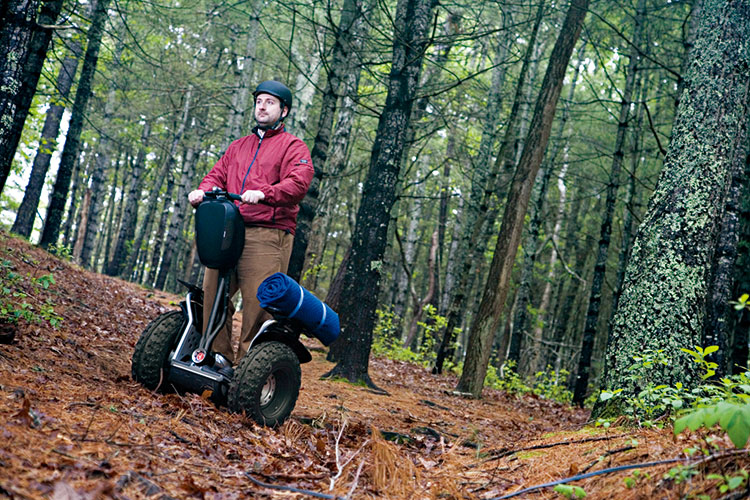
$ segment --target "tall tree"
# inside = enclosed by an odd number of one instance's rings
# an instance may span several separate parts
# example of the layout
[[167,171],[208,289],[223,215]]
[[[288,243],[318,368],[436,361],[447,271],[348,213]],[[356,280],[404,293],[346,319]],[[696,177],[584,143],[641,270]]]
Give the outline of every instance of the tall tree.
[[33,97],[35,93],[52,35],[54,25],[63,5],[63,0],[9,0],[0,7],[0,70],[0,146],[0,192],[2,192],[9,174],[14,155],[17,148]]
[[40,246],[47,248],[56,244],[64,210],[67,201],[71,178],[74,166],[78,159],[80,144],[80,136],[82,131],[89,98],[92,92],[92,87],[104,28],[107,18],[107,9],[110,0],[97,0],[88,32],[88,40],[82,69],[79,78],[75,101],[71,113],[71,117],[53,191],[40,242]]
[[332,347],[339,362],[327,376],[342,376],[351,381],[364,381],[372,386],[368,371],[370,350],[385,249],[391,210],[396,199],[396,191],[407,129],[416,95],[424,54],[430,41],[429,34],[434,4],[432,0],[401,0],[398,4],[395,19],[392,63],[388,81],[388,91],[385,104],[380,116],[375,142],[372,149],[369,169],[363,188],[362,198],[358,212],[346,271],[343,277],[342,293],[348,300],[340,302],[341,336]]
[[[699,381],[695,362],[679,348],[701,345],[705,316],[705,308],[716,241],[732,179],[732,167],[737,149],[747,139],[742,135],[748,116],[748,93],[750,85],[746,70],[750,65],[750,4],[741,0],[705,0],[694,48],[690,53],[688,77],[681,97],[663,170],[636,238],[626,274],[624,287],[607,350],[604,387],[621,389],[624,397],[634,396],[648,383],[692,386]],[[668,364],[657,364],[632,372],[633,355],[660,349],[673,360]],[[595,406],[595,414],[619,413],[622,409],[616,400]]]
[[[84,231],[84,242],[81,255],[81,264],[86,268],[92,269],[96,267],[96,259],[91,263],[94,247],[94,242],[100,231],[100,218],[106,194],[105,182],[110,165],[112,147],[116,140],[112,137],[114,127],[109,127],[100,134],[94,168],[90,175],[91,179],[89,188],[91,195],[89,215]],[[103,116],[104,124],[110,124],[114,116],[117,86],[115,81],[110,81]],[[119,65],[124,47],[122,39],[116,46],[111,66],[114,70]]]
[[553,119],[569,60],[579,36],[588,7],[589,0],[572,0],[549,60],[525,145],[511,184],[493,258],[477,316],[471,326],[463,372],[456,390],[477,396],[481,395],[494,336],[498,327],[508,292],[510,276],[515,259],[534,180],[541,164],[550,134]]
[[[620,173],[625,153],[625,142],[630,116],[630,111],[637,80],[637,74],[640,55],[635,49],[631,49],[629,61],[626,71],[625,85],[622,93],[613,156],[606,193],[606,201],[600,229],[599,246],[595,264],[579,360],[573,402],[582,406],[587,392],[595,337],[597,332],[602,291],[605,275],[609,248],[611,237],[612,222],[620,179]],[[644,31],[646,1],[639,0],[634,19],[633,44],[636,48],[641,45]]]
[[310,233],[319,203],[319,188],[325,169],[332,128],[338,100],[344,90],[357,91],[344,85],[346,76],[355,70],[354,65],[356,60],[354,50],[365,24],[365,0],[344,0],[338,26],[334,27],[334,40],[331,59],[328,69],[326,84],[323,91],[321,111],[318,120],[318,127],[311,153],[311,159],[315,170],[315,174],[308,192],[300,205],[292,253],[287,274],[297,280],[301,278]]
[[51,103],[46,115],[38,150],[33,162],[30,176],[25,190],[23,199],[16,216],[13,226],[12,231],[29,239],[31,234],[41,195],[52,155],[56,148],[62,118],[65,108],[64,104],[67,99],[74,80],[79,58],[82,52],[82,45],[76,40],[72,41],[71,53],[66,56],[60,68],[56,84],[57,95],[55,101]]
[[146,152],[150,131],[150,123],[145,121],[142,132],[140,146],[132,167],[131,178],[128,190],[125,194],[125,204],[112,257],[109,261],[105,273],[111,276],[119,276],[132,250],[130,245],[134,236],[140,195],[140,189],[143,182],[143,175]]
[[[447,313],[447,322],[437,354],[434,372],[441,373],[444,359],[452,357],[455,332],[463,319],[469,295],[474,284],[474,277],[478,274],[474,271],[486,247],[480,243],[485,226],[494,226],[494,214],[499,210],[497,201],[491,206],[499,187],[515,165],[512,153],[513,146],[519,133],[520,123],[519,117],[521,110],[526,81],[531,67],[538,34],[544,14],[544,2],[540,2],[537,7],[535,18],[517,82],[511,111],[506,121],[505,132],[494,164],[488,172],[484,166],[490,162],[491,153],[497,132],[488,128],[492,124],[497,126],[499,112],[502,104],[501,85],[492,88],[489,96],[487,121],[480,141],[479,166],[473,174],[469,202],[465,205],[464,214],[463,230],[457,251],[458,261],[455,265],[459,280],[455,286]],[[512,42],[509,38],[498,39],[498,53],[508,52],[506,47]],[[505,76],[505,72],[498,68],[493,74],[500,84]],[[512,19],[510,11],[503,20],[507,29],[512,25]],[[514,30],[508,29],[506,35],[513,34]]]

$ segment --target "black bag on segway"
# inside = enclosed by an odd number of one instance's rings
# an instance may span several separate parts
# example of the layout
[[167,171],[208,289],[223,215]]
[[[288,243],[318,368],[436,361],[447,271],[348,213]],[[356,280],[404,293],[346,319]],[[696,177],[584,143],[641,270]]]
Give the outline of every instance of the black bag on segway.
[[195,214],[196,222],[196,242],[198,254],[202,264],[209,268],[227,270],[234,266],[242,253],[244,241],[245,227],[239,210],[235,204],[226,200],[207,199],[198,206]]

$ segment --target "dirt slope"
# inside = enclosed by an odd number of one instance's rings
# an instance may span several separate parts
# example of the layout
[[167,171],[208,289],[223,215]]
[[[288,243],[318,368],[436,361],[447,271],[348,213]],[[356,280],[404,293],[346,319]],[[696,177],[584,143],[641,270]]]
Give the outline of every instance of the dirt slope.
[[[487,389],[482,400],[467,400],[450,394],[456,382],[452,377],[437,377],[416,366],[384,359],[372,359],[370,372],[375,382],[390,393],[387,397],[346,383],[318,379],[331,368],[318,344],[310,340],[314,361],[303,366],[302,392],[292,417],[281,429],[262,428],[197,396],[153,394],[130,380],[130,355],[140,332],[153,317],[174,307],[179,297],[145,290],[134,285],[82,270],[0,231],[0,305],[23,311],[27,318],[0,325],[0,337],[16,339],[0,349],[0,498],[92,499],[97,498],[309,498],[312,491],[324,498],[494,498],[531,486],[613,466],[684,457],[688,437],[673,438],[669,430],[599,429],[584,426],[588,413],[534,397],[516,397]],[[676,498],[703,493],[717,499],[716,481],[662,479],[674,462],[633,474],[632,469],[575,482],[592,498]],[[701,472],[728,472],[748,463],[747,454],[704,463]],[[550,489],[543,489],[522,498],[563,498]],[[713,446],[732,449],[722,437]],[[49,325],[56,315],[63,319],[57,328]],[[623,478],[630,478],[634,487],[627,488]]]

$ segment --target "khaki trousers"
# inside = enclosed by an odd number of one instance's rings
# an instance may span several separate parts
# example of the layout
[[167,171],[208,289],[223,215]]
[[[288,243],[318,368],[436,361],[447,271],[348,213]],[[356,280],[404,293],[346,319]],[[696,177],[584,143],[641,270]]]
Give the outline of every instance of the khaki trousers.
[[[293,235],[278,229],[255,227],[246,227],[244,247],[236,268],[231,274],[230,289],[230,300],[240,289],[242,297],[242,324],[238,351],[235,355],[232,346],[232,317],[235,311],[231,299],[225,325],[218,333],[213,343],[212,350],[220,353],[236,365],[241,360],[248,348],[252,339],[264,322],[272,317],[260,305],[256,297],[257,290],[262,281],[274,273],[287,271],[293,243]],[[219,270],[206,268],[203,283],[204,297],[203,332],[206,328],[218,285]]]

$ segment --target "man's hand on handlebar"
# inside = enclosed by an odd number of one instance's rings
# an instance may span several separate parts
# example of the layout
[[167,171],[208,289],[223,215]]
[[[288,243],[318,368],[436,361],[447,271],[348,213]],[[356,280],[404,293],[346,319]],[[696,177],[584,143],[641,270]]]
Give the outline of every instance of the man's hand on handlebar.
[[241,196],[243,203],[250,204],[257,204],[266,197],[263,192],[259,190],[246,190]]
[[198,190],[191,191],[188,195],[188,199],[190,203],[193,207],[197,207],[203,200],[205,194],[203,190],[197,189]]

